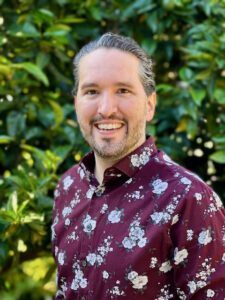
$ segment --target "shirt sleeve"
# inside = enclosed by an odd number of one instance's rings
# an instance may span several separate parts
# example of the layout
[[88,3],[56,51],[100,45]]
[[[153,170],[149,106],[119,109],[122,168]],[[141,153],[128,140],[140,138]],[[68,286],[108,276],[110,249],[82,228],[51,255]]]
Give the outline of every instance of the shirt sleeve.
[[180,204],[177,216],[177,222],[171,228],[171,236],[174,246],[172,253],[172,261],[174,269],[174,279],[180,299],[189,299],[193,300],[206,299],[225,299],[225,211],[222,203],[217,194],[209,187],[202,182],[196,181],[191,187],[185,198]]

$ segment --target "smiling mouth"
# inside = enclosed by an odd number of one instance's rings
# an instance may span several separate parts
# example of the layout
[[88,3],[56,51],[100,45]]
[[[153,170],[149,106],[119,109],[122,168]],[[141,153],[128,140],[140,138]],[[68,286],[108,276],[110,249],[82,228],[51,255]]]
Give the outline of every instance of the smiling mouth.
[[113,123],[115,124],[96,124],[96,127],[101,130],[112,130],[119,129],[124,125],[122,124],[117,124]]

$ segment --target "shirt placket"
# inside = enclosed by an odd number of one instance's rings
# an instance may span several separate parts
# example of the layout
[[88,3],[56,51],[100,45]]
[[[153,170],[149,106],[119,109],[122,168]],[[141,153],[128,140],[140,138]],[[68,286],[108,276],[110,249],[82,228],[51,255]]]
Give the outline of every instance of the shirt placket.
[[[86,289],[80,289],[79,291],[79,295],[78,299],[83,300],[89,300],[93,299],[91,294],[90,291],[93,290],[94,283],[93,282],[93,278],[90,278],[90,275],[87,270],[88,266],[88,263],[86,258],[90,251],[91,252],[95,252],[94,245],[94,233],[95,232],[91,233],[89,237],[84,233],[82,238],[80,250],[80,257],[81,267],[84,274],[84,277],[87,278],[88,284]],[[99,197],[103,194],[105,190],[105,186],[102,184],[98,185],[97,186],[95,182],[95,190],[93,187],[93,192],[87,213],[93,220],[95,216],[96,226],[98,225],[98,219],[99,215],[98,215],[97,200],[99,201],[100,199]],[[93,266],[90,267],[93,268]]]

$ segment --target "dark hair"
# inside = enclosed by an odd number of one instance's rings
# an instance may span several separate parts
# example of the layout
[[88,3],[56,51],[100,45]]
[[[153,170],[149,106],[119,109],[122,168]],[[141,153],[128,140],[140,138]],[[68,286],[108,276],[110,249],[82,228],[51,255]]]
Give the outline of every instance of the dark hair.
[[153,62],[149,55],[131,38],[112,33],[109,32],[104,34],[96,40],[90,42],[81,48],[79,52],[76,55],[74,59],[74,72],[75,84],[73,90],[73,95],[76,95],[77,93],[79,81],[79,66],[81,58],[99,48],[115,48],[125,52],[128,52],[136,56],[140,61],[139,75],[146,94],[148,97],[155,89],[155,85],[153,69]]

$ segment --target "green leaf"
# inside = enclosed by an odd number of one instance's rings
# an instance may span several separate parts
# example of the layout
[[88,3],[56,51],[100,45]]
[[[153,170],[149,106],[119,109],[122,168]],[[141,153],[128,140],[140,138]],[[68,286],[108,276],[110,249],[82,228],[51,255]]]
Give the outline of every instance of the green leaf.
[[44,165],[45,168],[47,169],[51,169],[52,167],[52,163],[50,159],[49,159],[44,151],[30,145],[22,144],[20,146],[21,148],[26,150],[30,152],[35,154],[41,161]]
[[175,0],[163,0],[163,7],[167,10],[173,10],[174,8],[176,3]]
[[26,127],[26,121],[24,116],[22,113],[15,111],[11,111],[7,116],[6,120],[7,130],[8,135],[12,137],[20,136],[24,131]]
[[137,0],[132,2],[123,10],[122,15],[122,19],[125,19],[136,15],[137,14],[141,14],[150,10],[154,8],[157,5],[154,3],[148,3],[152,1],[145,2],[147,1],[145,0]]
[[190,68],[186,67],[182,67],[179,71],[179,75],[182,80],[185,81],[189,81],[193,79],[194,75],[194,73]]
[[11,214],[12,212],[12,215],[16,216],[18,211],[18,196],[16,191],[14,191],[14,193],[13,191],[9,197],[8,206],[7,204],[7,209]]
[[44,136],[44,131],[41,127],[35,126],[36,127],[32,127],[27,130],[25,134],[25,139],[28,140],[35,138],[39,138],[43,136]]
[[95,7],[90,6],[92,7],[89,8],[91,13],[93,17],[96,21],[101,21],[102,19],[102,18],[99,8]]
[[7,144],[15,140],[14,139],[14,138],[10,136],[2,135],[0,135],[0,144]]
[[47,77],[40,68],[36,65],[30,62],[23,62],[25,63],[14,64],[13,67],[17,69],[23,69],[25,70],[41,81],[47,86],[49,86],[49,82]]
[[223,104],[225,104],[225,89],[220,88],[216,88],[214,92],[214,96],[218,103]]
[[6,76],[9,76],[12,72],[12,71],[11,67],[6,65],[0,64],[0,74],[2,74]]
[[196,80],[205,80],[209,79],[212,74],[211,69],[207,69],[203,71],[198,73],[195,77]]
[[205,97],[206,95],[206,91],[202,89],[200,90],[196,90],[192,89],[189,91],[195,103],[199,106],[201,105],[202,101]]
[[33,12],[33,14],[32,14],[34,18],[36,23],[41,24],[44,22],[50,23],[53,20],[54,16],[53,12],[46,9],[40,8],[42,9],[39,9]]
[[69,0],[56,0],[56,1],[60,6],[64,6],[68,1]]
[[225,135],[223,134],[221,135],[213,136],[212,139],[214,142],[219,143],[225,143]]
[[198,127],[197,126],[197,121],[190,118],[189,117],[187,129],[188,134],[190,134],[190,135],[193,140],[196,136]]
[[13,213],[7,210],[0,209],[0,224],[3,224],[7,226],[11,225],[14,222],[15,218],[14,214],[11,214]]
[[45,34],[45,36],[56,37],[61,37],[65,38],[65,34],[66,36],[68,32],[64,30],[59,30],[57,31],[45,32],[44,36]]
[[11,102],[5,101],[1,103],[0,106],[0,113],[6,110],[12,109],[11,108],[15,105]]
[[40,192],[38,194],[38,202],[37,204],[39,208],[39,209],[43,210],[41,209],[50,209],[48,208],[52,209],[54,201],[52,200],[54,199],[47,196]]
[[39,31],[36,28],[32,23],[26,22],[22,24],[13,23],[11,27],[10,27],[8,32],[10,36],[11,35],[14,36],[18,38],[33,37],[39,37],[40,35]]
[[[40,228],[40,226],[38,226],[40,224],[41,221],[42,223],[44,218],[42,214],[34,213],[30,213],[26,215],[21,219],[21,222],[26,223],[30,223],[31,227],[35,229],[36,228]],[[36,226],[34,225],[38,225]]]
[[74,17],[74,15],[69,15],[65,18],[63,18],[59,20],[61,24],[62,23],[69,24],[78,23],[82,23],[86,21],[86,20],[87,19],[83,18]]
[[8,177],[7,180],[8,182],[13,183],[20,187],[25,188],[26,186],[26,182],[24,182],[23,178],[20,177],[15,175],[12,175]]
[[18,212],[20,215],[23,214],[23,213],[25,209],[29,203],[29,200],[26,200],[22,202],[22,203],[19,207]]
[[151,3],[145,2],[145,5],[144,5],[138,9],[138,14],[142,14],[154,9],[156,6],[156,4],[155,3]]
[[156,86],[156,91],[163,94],[169,93],[174,91],[174,87],[168,84],[160,84]]
[[215,79],[214,74],[212,74],[209,80],[207,87],[208,94],[211,100],[212,99],[214,98]]
[[156,51],[157,45],[157,41],[156,41],[152,39],[144,39],[141,45],[148,54],[151,55]]
[[3,267],[8,257],[9,247],[7,243],[3,241],[0,240],[0,266]]
[[33,24],[32,24],[28,22],[24,23],[22,32],[26,35],[27,34],[34,36],[39,36],[39,32],[38,31]]
[[210,154],[210,159],[218,163],[225,164],[225,150],[220,150],[222,151],[218,151],[214,152],[211,156]]
[[49,62],[51,57],[50,54],[45,53],[43,52],[39,52],[36,58],[36,65],[41,69],[43,69]]
[[146,21],[149,27],[152,31],[152,32],[156,33],[158,28],[158,18],[157,11],[153,11],[149,13],[147,13]]
[[61,145],[63,146],[58,146],[58,147],[54,149],[54,154],[61,157],[62,160],[64,160],[72,149],[74,147],[71,145]]
[[205,12],[207,16],[209,16],[211,12],[211,3],[208,1],[204,1],[204,5],[202,7]]
[[50,183],[55,179],[55,175],[51,175],[53,174],[46,176],[45,177],[38,180],[37,183],[37,188],[38,190],[44,187],[47,187],[49,183]]
[[63,36],[67,35],[70,30],[71,32],[71,27],[67,25],[62,24],[59,24],[52,26],[48,28],[44,34],[46,36]]

